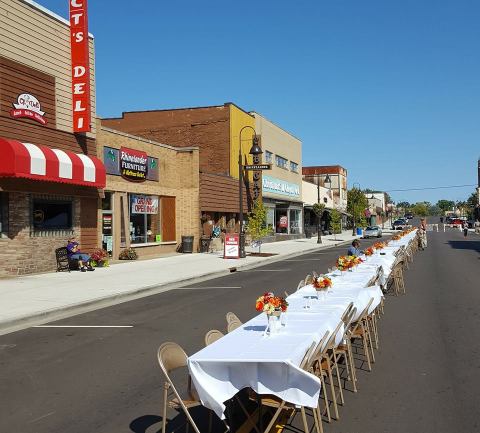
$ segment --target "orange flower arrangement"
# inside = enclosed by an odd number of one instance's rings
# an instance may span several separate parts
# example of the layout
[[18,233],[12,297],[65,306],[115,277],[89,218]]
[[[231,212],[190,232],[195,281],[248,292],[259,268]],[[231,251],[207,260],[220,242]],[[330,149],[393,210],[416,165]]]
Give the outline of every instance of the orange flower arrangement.
[[351,258],[351,262],[352,260],[353,266],[351,267],[356,266],[360,264],[363,263],[363,259],[359,258],[361,257],[355,256],[350,256]]
[[341,271],[347,270],[351,268],[353,265],[353,263],[351,261],[350,256],[341,256],[337,258],[336,265],[337,269],[338,269]]
[[382,249],[386,246],[384,242],[378,242],[374,243],[373,247],[377,250],[381,250]]
[[373,255],[374,251],[374,248],[371,246],[364,250],[364,252],[365,256],[369,256]]
[[288,302],[282,297],[274,296],[273,292],[267,292],[258,298],[257,298],[255,307],[257,311],[265,312],[267,314],[271,314],[275,311],[279,311],[284,312],[288,309]]
[[400,240],[402,236],[400,234],[396,234],[392,236],[392,240]]
[[331,279],[328,277],[324,275],[320,275],[320,276],[314,278],[313,281],[313,286],[317,289],[325,289],[331,287],[332,287],[333,283]]

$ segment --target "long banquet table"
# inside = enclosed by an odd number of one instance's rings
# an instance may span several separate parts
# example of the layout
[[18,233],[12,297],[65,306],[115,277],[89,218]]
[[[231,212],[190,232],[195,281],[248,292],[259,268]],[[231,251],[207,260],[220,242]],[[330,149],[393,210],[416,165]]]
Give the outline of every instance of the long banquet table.
[[[381,269],[384,276],[388,276],[395,261],[397,252],[407,246],[417,233],[411,232],[398,241],[390,241],[389,246],[382,251],[382,255],[377,253],[358,266],[357,270],[340,275],[339,271],[328,274],[332,279],[333,286],[326,295],[318,297],[314,286],[308,285],[298,290],[287,298],[289,306],[284,325],[278,334],[266,335],[267,317],[263,313],[258,315],[227,335],[189,357],[188,366],[192,380],[202,403],[206,407],[213,410],[220,418],[224,419],[225,402],[230,399],[243,388],[249,387],[259,394],[272,394],[291,403],[308,407],[317,407],[321,384],[317,377],[303,370],[299,366],[308,348],[314,343],[318,343],[327,330],[331,334],[340,322],[342,314],[351,301],[357,310],[357,317],[364,310],[371,298],[373,298],[369,313],[380,304],[383,294],[379,285],[369,286]],[[335,337],[337,344],[342,340],[344,331],[342,326]]]

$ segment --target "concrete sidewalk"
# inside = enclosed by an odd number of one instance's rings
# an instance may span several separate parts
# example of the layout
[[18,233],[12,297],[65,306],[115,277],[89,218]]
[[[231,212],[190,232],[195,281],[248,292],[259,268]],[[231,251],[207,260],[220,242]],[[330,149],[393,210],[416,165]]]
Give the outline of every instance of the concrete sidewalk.
[[[184,254],[148,260],[123,262],[106,268],[97,268],[95,272],[49,273],[0,280],[0,335],[35,325],[63,318],[191,284],[227,274],[235,270],[245,270],[317,250],[351,242],[353,238],[351,231],[345,231],[334,240],[334,235],[322,236],[323,244],[317,244],[317,238],[292,240],[266,244],[262,246],[261,252],[276,254],[269,257],[248,256],[244,259],[223,259],[220,254]],[[247,247],[247,251],[258,251]]]

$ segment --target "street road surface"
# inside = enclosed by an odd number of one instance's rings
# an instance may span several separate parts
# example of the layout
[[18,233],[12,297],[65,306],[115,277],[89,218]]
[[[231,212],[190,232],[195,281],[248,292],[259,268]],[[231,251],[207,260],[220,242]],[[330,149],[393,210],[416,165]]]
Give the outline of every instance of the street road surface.
[[[156,349],[165,341],[177,341],[189,355],[203,347],[205,332],[214,328],[226,331],[225,313],[233,310],[243,321],[253,317],[255,298],[267,289],[280,293],[296,287],[299,281],[314,269],[323,272],[333,265],[335,257],[346,252],[345,246],[308,254],[183,288],[84,314],[50,324],[61,326],[133,326],[129,328],[33,328],[0,337],[0,432],[25,433],[118,433],[123,432],[146,433],[159,432],[161,428],[162,378],[156,358]],[[359,372],[359,393],[345,392],[346,404],[340,408],[341,420],[323,424],[326,433],[443,433],[480,431],[480,356],[480,260],[480,237],[472,234],[465,240],[459,231],[429,233],[429,249],[418,253],[406,276],[407,296],[387,297],[385,314],[380,323],[380,347],[371,373]],[[370,245],[373,241],[362,241],[362,246]]]

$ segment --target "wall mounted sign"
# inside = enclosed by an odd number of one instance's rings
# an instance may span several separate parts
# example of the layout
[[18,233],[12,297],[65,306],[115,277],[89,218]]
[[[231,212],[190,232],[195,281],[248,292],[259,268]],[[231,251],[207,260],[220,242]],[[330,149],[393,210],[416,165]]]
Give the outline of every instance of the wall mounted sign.
[[226,234],[225,236],[224,249],[224,259],[227,258],[231,258],[238,259],[239,257],[239,234]]
[[263,193],[267,192],[282,195],[293,197],[300,197],[300,189],[299,185],[264,175],[262,185],[263,189]]
[[71,49],[72,89],[73,132],[91,132],[90,120],[90,114],[91,110],[90,101],[90,76],[89,53],[88,18],[87,7],[87,0],[69,0],[70,35]]
[[[116,175],[122,175],[120,166],[121,158],[121,154],[119,149],[108,147],[104,147],[103,156],[103,161],[107,174]],[[159,163],[158,158],[147,156],[147,167],[146,180],[159,181]],[[128,177],[124,176],[126,179],[134,181],[142,181],[145,179],[139,179],[137,176],[133,179],[129,179]],[[136,150],[132,150],[123,148],[123,150],[130,153]]]
[[120,170],[121,176],[131,181],[142,182],[147,179],[148,165],[148,156],[146,152],[126,148],[122,147],[120,150]]
[[43,125],[47,125],[47,121],[44,117],[45,112],[41,110],[41,105],[38,99],[34,96],[27,93],[23,93],[18,95],[16,103],[11,104],[15,107],[10,112],[10,116],[14,118],[28,118],[34,120]]
[[158,214],[158,209],[159,201],[158,196],[142,195],[131,195],[131,214]]

